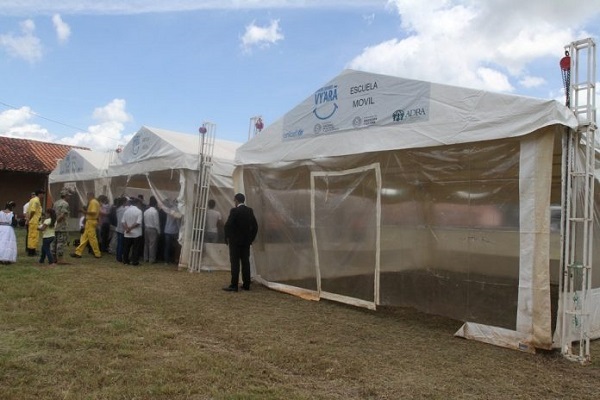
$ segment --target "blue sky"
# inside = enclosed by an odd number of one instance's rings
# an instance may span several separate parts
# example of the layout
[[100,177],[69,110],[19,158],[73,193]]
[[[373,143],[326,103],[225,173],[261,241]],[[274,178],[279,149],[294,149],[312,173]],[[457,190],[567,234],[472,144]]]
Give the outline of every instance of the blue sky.
[[109,150],[126,143],[142,125],[195,134],[204,120],[216,124],[216,138],[246,142],[252,117],[260,115],[267,126],[346,68],[529,96],[562,99],[559,63],[565,45],[576,39],[600,38],[600,0],[486,0],[345,0],[135,0],[0,0],[0,135],[87,146],[95,150]]

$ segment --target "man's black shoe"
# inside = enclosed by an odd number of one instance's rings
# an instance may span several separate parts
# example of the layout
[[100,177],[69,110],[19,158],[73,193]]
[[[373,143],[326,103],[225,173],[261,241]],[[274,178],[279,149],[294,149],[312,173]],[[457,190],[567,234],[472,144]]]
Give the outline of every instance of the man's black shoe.
[[234,286],[230,286],[232,285],[228,286],[222,289],[222,290],[230,292],[238,292],[238,288]]
[[250,290],[250,286],[244,286],[246,285],[242,286],[242,289],[246,291],[249,291]]
[[75,253],[72,253],[70,256],[74,258],[82,258],[81,256]]

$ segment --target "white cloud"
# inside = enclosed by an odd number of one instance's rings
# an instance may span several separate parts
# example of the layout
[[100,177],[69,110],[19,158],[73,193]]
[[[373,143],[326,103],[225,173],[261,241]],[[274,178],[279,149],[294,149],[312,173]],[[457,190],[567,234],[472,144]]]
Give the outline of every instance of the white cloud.
[[13,127],[26,123],[32,116],[30,107],[22,107],[18,109],[10,109],[0,113],[0,134],[4,134]]
[[543,85],[547,82],[544,78],[533,76],[524,76],[519,82],[523,87],[528,88],[533,88],[538,87]]
[[474,0],[421,1],[408,0],[390,0],[390,4],[397,10],[406,36],[392,39],[366,48],[348,64],[349,68],[456,85],[498,91],[514,91],[514,85],[518,82],[524,85],[543,85],[543,81],[526,76],[527,66],[543,57],[561,58],[564,45],[580,37],[581,33],[567,27],[582,26],[590,18],[600,13],[600,0],[589,1],[574,7],[566,7],[562,2],[543,0],[490,0],[485,2]]
[[0,47],[4,49],[10,56],[22,59],[32,63],[38,61],[42,58],[43,52],[40,39],[35,34],[35,23],[29,19],[20,23],[21,29],[21,34],[17,35],[10,33],[0,35]]
[[55,13],[66,14],[131,14],[163,12],[173,12],[215,9],[272,9],[295,8],[345,8],[354,7],[371,8],[375,7],[383,9],[388,0],[349,0],[342,2],[338,0],[280,0],[156,0],[130,1],[98,0],[30,0],[26,1],[20,0],[3,0],[0,9],[0,15],[16,15],[51,14]]
[[279,20],[272,20],[270,25],[263,27],[257,26],[254,21],[250,25],[246,26],[246,30],[241,39],[242,45],[245,51],[250,51],[252,47],[256,46],[261,48],[268,47],[272,44],[284,39],[284,37],[279,26]]
[[10,137],[31,139],[87,147],[93,150],[99,151],[116,149],[119,144],[125,144],[133,135],[124,135],[125,123],[132,121],[132,117],[126,110],[126,102],[122,99],[115,99],[106,105],[95,109],[92,116],[99,124],[89,126],[86,131],[76,133],[72,136],[58,139],[56,135],[51,134],[47,129],[30,121],[34,118],[44,118],[32,111],[30,107],[22,107],[18,109],[10,109],[0,113],[0,135]]
[[96,108],[93,113],[93,118],[101,122],[101,123],[108,122],[112,122],[125,123],[131,121],[132,117],[126,111],[126,101],[123,99],[115,99],[105,106]]
[[482,67],[477,69],[477,75],[478,77],[485,87],[492,87],[496,90],[503,91],[512,91],[513,88],[508,79],[507,76],[493,69]]
[[59,14],[54,14],[52,18],[53,25],[54,25],[59,43],[65,43],[69,38],[71,34],[71,30],[69,25],[64,22]]
[[115,99],[106,105],[95,109],[92,114],[93,118],[99,122],[98,124],[89,126],[86,132],[79,132],[71,137],[63,137],[60,141],[61,143],[87,147],[93,150],[99,151],[116,149],[119,144],[124,144],[127,139],[123,134],[125,127],[125,123],[132,121],[131,115],[126,112],[126,101],[122,99]]
[[52,141],[54,138],[47,130],[39,125],[31,123],[30,120],[35,116],[29,107],[22,107],[18,109],[10,109],[0,113],[0,135],[9,137],[31,139],[45,141]]

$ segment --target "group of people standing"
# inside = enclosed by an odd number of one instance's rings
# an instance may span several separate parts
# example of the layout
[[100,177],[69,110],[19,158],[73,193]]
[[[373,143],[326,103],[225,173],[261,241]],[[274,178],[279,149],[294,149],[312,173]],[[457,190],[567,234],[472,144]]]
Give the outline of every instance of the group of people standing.
[[[116,198],[113,207],[105,207],[107,199],[102,198],[100,203],[92,191],[87,194],[88,205],[82,209],[84,222],[78,246],[70,256],[80,259],[84,251],[89,245],[95,258],[102,258],[101,250],[110,251],[111,232],[116,235],[115,255],[117,260],[127,265],[139,265],[140,258],[149,263],[156,262],[158,243],[161,231],[164,233],[164,260],[168,263],[171,259],[171,246],[177,241],[182,215],[174,210],[166,214],[162,224],[156,199],[152,196],[147,207],[143,202],[143,197],[133,198]],[[71,194],[70,190],[65,188],[60,193],[60,199],[55,202],[52,208],[48,208],[42,220],[41,196],[46,192],[39,190],[32,193],[32,198],[26,206],[25,218],[28,229],[27,242],[27,255],[36,256],[40,235],[42,240],[40,263],[47,261],[50,265],[65,263],[62,259],[68,240],[67,220],[70,214],[68,198]],[[231,283],[223,290],[238,292],[240,268],[242,275],[242,289],[249,290],[251,281],[250,270],[250,247],[258,232],[258,225],[252,209],[245,205],[245,196],[239,193],[234,196],[234,205],[224,226],[224,241],[228,245],[231,265]],[[13,210],[16,206],[15,201],[8,201],[0,214],[0,263],[4,264],[16,262],[17,252],[17,243],[14,231],[17,221]],[[215,200],[209,200],[206,217],[205,234],[206,242],[216,242],[222,221],[221,214],[215,210]],[[102,238],[101,246],[98,241],[98,232]],[[103,226],[104,221],[108,221],[108,229]]]
[[[133,197],[121,197],[115,198],[113,205],[108,204],[108,197],[100,196],[95,200],[91,192],[88,196],[88,204],[85,212],[80,242],[72,257],[81,258],[85,248],[89,246],[95,257],[100,258],[103,253],[114,254],[117,261],[129,265],[139,265],[141,260],[148,263],[155,263],[160,257],[167,263],[174,261],[174,249],[178,244],[177,240],[181,222],[181,214],[168,207],[168,212],[159,209],[157,199],[152,195],[147,206],[143,201],[143,196]],[[159,248],[163,248],[162,254],[159,254]]]
[[[81,208],[80,238],[73,243],[77,246],[70,257],[81,258],[86,249],[97,258],[101,258],[103,252],[114,254],[117,261],[139,266],[140,259],[151,264],[162,258],[166,263],[175,262],[178,249],[178,239],[182,215],[176,211],[176,201],[169,205],[168,212],[159,209],[156,198],[152,195],[148,205],[144,205],[142,194],[135,198],[118,197],[110,206],[107,196],[101,195],[96,198],[94,192],[88,192],[87,197],[87,204]],[[30,200],[23,206],[24,216],[24,224],[27,230],[25,247],[27,255],[32,257],[39,256],[39,262],[53,266],[57,264],[68,264],[64,259],[65,249],[69,242],[68,220],[70,215],[69,197],[72,193],[70,189],[65,188],[60,191],[60,199],[43,212],[43,198],[45,191],[41,189],[32,192]],[[0,263],[4,264],[17,262],[17,244],[14,229],[18,224],[17,214],[13,211],[17,204],[13,201],[8,201],[0,214]]]
[[[65,262],[62,259],[68,239],[67,220],[69,213],[69,205],[65,199],[70,193],[67,188],[61,191],[61,198],[51,207],[42,212],[42,196],[46,193],[41,188],[31,193],[31,199],[24,206],[24,218],[27,229],[26,242],[27,255],[33,257],[37,256],[41,238],[41,245],[39,263],[43,265],[46,261],[50,266]],[[5,204],[5,208],[0,214],[0,263],[7,264],[16,262],[17,256],[17,244],[14,229],[17,225],[17,218],[14,212],[16,205],[15,201],[10,201]]]

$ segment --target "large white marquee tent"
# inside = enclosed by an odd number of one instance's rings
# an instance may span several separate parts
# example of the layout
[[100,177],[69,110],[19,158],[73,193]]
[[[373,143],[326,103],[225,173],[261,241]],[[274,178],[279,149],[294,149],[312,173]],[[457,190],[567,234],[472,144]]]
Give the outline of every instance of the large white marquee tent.
[[[325,298],[371,308],[381,305],[414,307],[429,313],[447,316],[465,322],[457,334],[512,348],[552,348],[559,309],[561,173],[562,139],[568,130],[578,127],[578,120],[568,108],[556,102],[346,70],[237,150],[234,178],[237,189],[244,191],[259,220],[259,235],[252,247],[257,279],[272,288],[312,299]],[[593,273],[591,333],[595,337],[600,336],[600,274]],[[599,271],[600,257],[595,255],[593,269]],[[596,233],[594,251],[600,248]],[[596,218],[594,232],[600,226]]]
[[[133,195],[146,192],[155,196],[164,207],[175,207],[175,213],[183,215],[180,237],[182,248],[179,264],[180,268],[187,269],[190,261],[189,256],[193,226],[192,210],[201,161],[199,136],[180,133],[157,128],[142,127],[133,137],[119,154],[120,163],[109,170],[109,174],[113,177],[111,184],[113,193]],[[234,169],[233,158],[240,143],[218,139],[214,141],[209,189],[209,197],[215,200],[217,208],[225,218],[232,206],[233,192],[232,174]],[[213,269],[226,269],[229,265],[225,244],[205,244],[205,256],[202,266]]]
[[[182,227],[180,233],[180,241],[182,248],[179,264],[182,269],[188,267],[192,225],[191,211],[198,178],[201,159],[199,152],[201,139],[197,136],[162,129],[142,126],[120,152],[101,153],[73,151],[64,159],[50,175],[50,189],[55,199],[63,186],[75,187],[83,202],[87,191],[94,190],[96,195],[105,194],[111,201],[114,197],[124,195],[134,197],[142,194],[146,201],[151,195],[156,197],[162,209],[182,218]],[[209,197],[216,201],[216,207],[225,218],[232,204],[233,192],[232,172],[234,168],[233,159],[239,143],[216,139],[213,148],[211,173],[209,187]],[[222,269],[228,268],[227,254],[225,244],[205,244],[206,257],[203,263],[207,268]],[[82,161],[73,162],[75,158]]]

